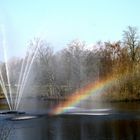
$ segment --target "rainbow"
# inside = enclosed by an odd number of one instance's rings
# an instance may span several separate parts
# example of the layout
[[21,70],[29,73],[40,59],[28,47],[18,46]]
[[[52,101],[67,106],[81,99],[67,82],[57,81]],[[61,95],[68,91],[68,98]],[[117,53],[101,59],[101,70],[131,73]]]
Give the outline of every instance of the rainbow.
[[112,76],[108,78],[107,79],[98,81],[91,83],[84,87],[79,90],[78,90],[69,96],[67,101],[66,101],[62,103],[61,103],[52,109],[51,114],[54,115],[61,114],[65,112],[67,112],[69,107],[73,107],[77,105],[82,101],[88,98],[92,95],[95,94],[99,94],[101,93],[106,89],[115,83],[115,81],[119,78],[117,78],[113,76]]

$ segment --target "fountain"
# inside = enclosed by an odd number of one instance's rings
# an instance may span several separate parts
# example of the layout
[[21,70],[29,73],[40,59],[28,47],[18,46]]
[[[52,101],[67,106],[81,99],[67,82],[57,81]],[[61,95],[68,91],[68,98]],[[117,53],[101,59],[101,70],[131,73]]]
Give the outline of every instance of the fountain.
[[[3,25],[0,26],[1,32],[1,48],[1,52],[0,56],[3,61],[1,65],[0,66],[0,85],[3,93],[7,102],[9,109],[9,110],[4,111],[0,112],[0,114],[14,114],[18,115],[21,114],[25,114],[25,112],[23,112],[19,111],[19,106],[25,89],[31,70],[33,63],[37,54],[38,48],[39,48],[40,40],[39,40],[37,44],[32,44],[33,46],[32,50],[28,50],[28,51],[26,54],[25,58],[21,59],[20,62],[20,66],[19,71],[16,75],[15,73],[16,79],[13,83],[13,78],[15,78],[12,74],[12,69],[10,63],[8,59],[8,48],[6,40],[6,34],[5,29]],[[30,117],[31,119],[31,116]]]

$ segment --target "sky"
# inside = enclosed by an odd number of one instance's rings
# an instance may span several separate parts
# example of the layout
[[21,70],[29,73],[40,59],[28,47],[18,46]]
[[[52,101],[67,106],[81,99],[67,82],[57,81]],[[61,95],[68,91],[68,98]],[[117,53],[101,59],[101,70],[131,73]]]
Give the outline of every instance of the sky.
[[10,51],[17,53],[22,53],[26,47],[28,42],[34,38],[34,37],[38,37],[43,38],[48,42],[52,44],[53,48],[57,50],[64,48],[70,42],[75,39],[80,39],[78,40],[84,41],[88,44],[93,44],[99,40],[104,41],[117,41],[122,39],[122,35],[123,31],[129,26],[137,26],[140,30],[140,15],[139,17],[140,9],[140,0],[4,0],[0,0],[0,28],[4,28],[6,41],[8,46],[10,47]]

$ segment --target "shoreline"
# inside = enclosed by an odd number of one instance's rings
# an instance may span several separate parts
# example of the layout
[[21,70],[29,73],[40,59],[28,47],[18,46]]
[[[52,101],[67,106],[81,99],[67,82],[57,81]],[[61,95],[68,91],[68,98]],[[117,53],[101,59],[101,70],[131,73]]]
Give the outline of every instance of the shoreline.
[[[100,98],[95,98],[97,99],[92,98],[86,99],[85,100],[90,101],[101,102],[112,103],[116,103],[119,102],[117,103],[123,102],[127,102],[125,103],[130,102],[140,102],[140,98],[136,99],[132,98],[128,98],[127,100],[127,98],[123,99],[111,99],[107,98],[109,99],[106,98],[106,99],[102,97]],[[49,96],[51,97],[45,96],[28,96],[30,97],[26,97],[30,99],[35,98],[38,100],[43,100],[44,101],[51,100],[49,101],[53,100],[51,101],[56,100],[60,100],[64,101],[69,100],[69,97],[63,96],[64,97],[60,96],[62,97],[56,96],[58,97]],[[0,101],[1,101],[6,99],[4,95],[0,95]]]
[[[138,99],[130,99],[132,98],[128,99],[112,99],[114,100],[108,99],[95,99],[91,98],[93,99],[85,99],[89,101],[102,102],[111,103],[115,103],[119,102],[117,103],[122,102],[140,102],[140,98]],[[50,100],[65,100],[63,101],[68,100],[70,99],[67,97],[48,97],[42,96],[44,97],[37,97],[38,100],[45,100],[43,101]]]

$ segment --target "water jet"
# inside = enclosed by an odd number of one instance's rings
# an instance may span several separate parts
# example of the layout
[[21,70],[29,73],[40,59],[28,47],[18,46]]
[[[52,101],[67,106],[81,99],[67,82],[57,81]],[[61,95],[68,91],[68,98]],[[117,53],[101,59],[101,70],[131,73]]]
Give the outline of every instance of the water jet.
[[[21,114],[25,114],[25,112],[21,112],[19,108],[23,95],[25,92],[31,71],[32,67],[33,64],[37,54],[39,46],[40,46],[40,41],[39,39],[37,43],[35,42],[33,42],[32,48],[29,49],[31,50],[27,50],[25,57],[22,58],[15,61],[9,60],[9,53],[11,49],[10,48],[7,44],[6,37],[6,33],[5,29],[3,25],[0,25],[0,33],[1,45],[0,43],[1,48],[0,59],[1,57],[0,70],[0,87],[2,90],[1,92],[3,93],[7,102],[9,109],[9,111],[4,111],[0,112],[0,114],[16,114],[14,115]],[[15,70],[14,63],[18,63],[18,67],[16,68],[19,70]]]

